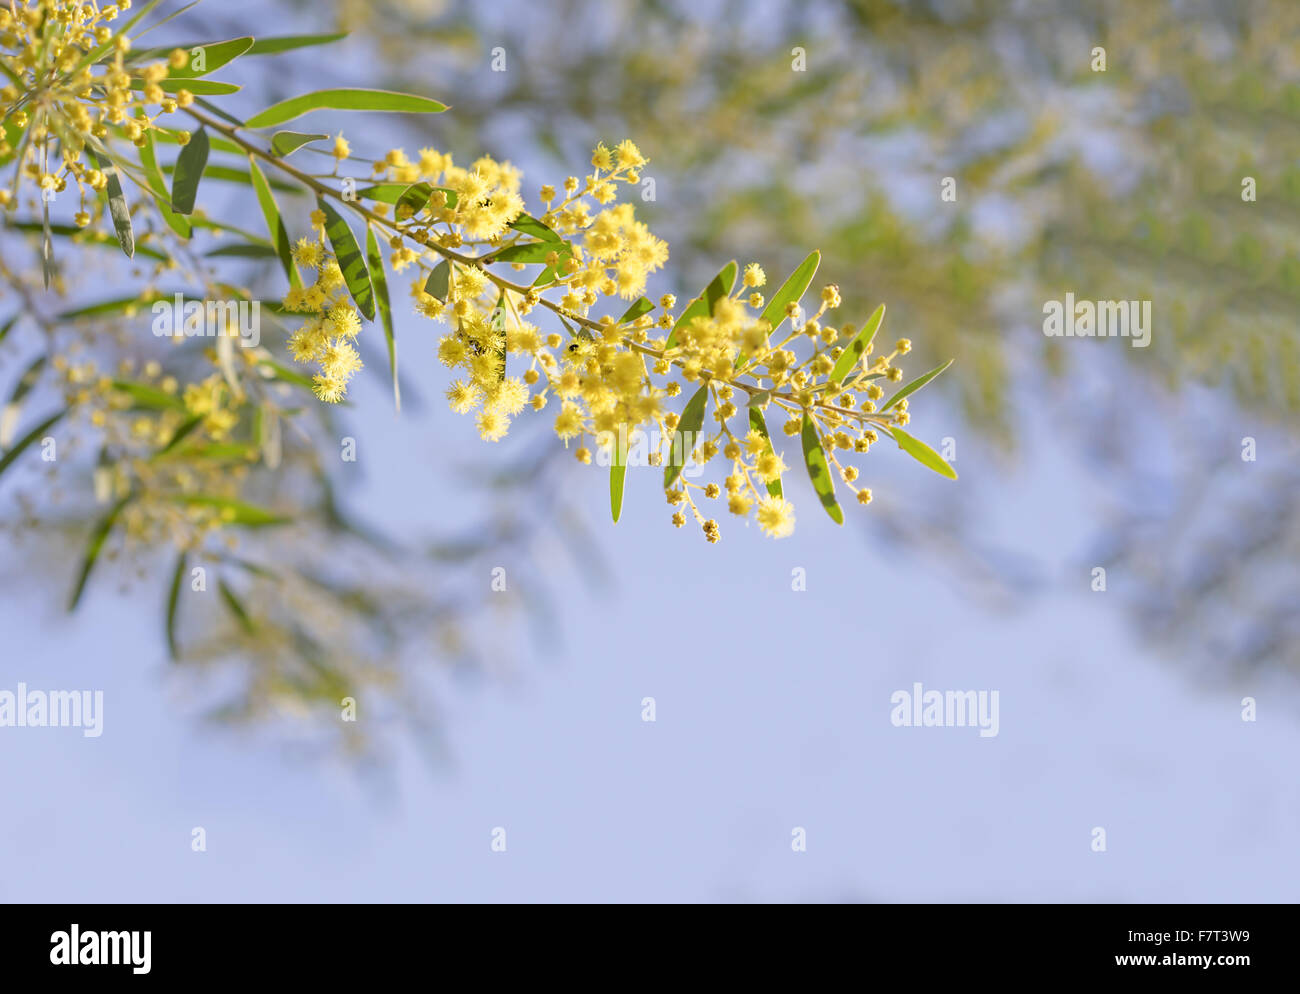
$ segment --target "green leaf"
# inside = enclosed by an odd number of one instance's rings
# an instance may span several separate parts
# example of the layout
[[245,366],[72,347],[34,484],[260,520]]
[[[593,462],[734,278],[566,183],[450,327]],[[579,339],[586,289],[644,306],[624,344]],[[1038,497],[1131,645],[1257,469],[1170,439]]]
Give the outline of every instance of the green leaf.
[[309,390],[313,390],[314,385],[311,379],[273,360],[265,359],[259,363],[261,368],[269,370],[271,374],[270,378],[291,384]]
[[255,625],[241,601],[224,579],[219,579],[218,588],[223,601],[245,632],[250,634],[255,631]]
[[449,292],[450,270],[450,264],[448,260],[444,259],[433,268],[425,282],[424,291],[445,303]]
[[157,163],[153,128],[144,132],[145,142],[140,148],[140,159],[156,202],[165,223],[177,234],[185,240],[191,237],[192,227],[188,218],[172,210],[169,200],[165,195],[166,185],[161,171]]
[[372,283],[365,261],[354,235],[344,220],[326,201],[317,197],[318,208],[326,215],[326,233],[343,274],[350,293],[358,308],[368,321],[375,318],[375,303]]
[[[413,216],[427,206],[434,188],[426,182],[418,182],[405,188],[395,202],[395,215],[399,220],[406,216]],[[407,208],[411,214],[406,215]]]
[[620,325],[634,321],[654,309],[655,304],[644,296],[637,299],[629,308],[618,321]]
[[300,286],[300,279],[292,260],[291,241],[270,187],[255,160],[250,155],[249,162],[251,179],[270,237],[270,241],[275,246],[283,268],[292,286]]
[[[180,69],[170,68],[167,80],[180,79],[194,79],[221,68],[240,56],[249,52],[255,43],[251,35],[214,43],[177,45],[173,48],[180,48],[189,53],[190,58],[185,67]],[[197,48],[202,48],[204,67],[201,71],[195,69],[196,58],[193,51]],[[166,57],[172,49],[156,49],[159,57]]]
[[177,428],[168,443],[152,458],[156,459],[171,451],[200,425],[204,420],[202,416],[193,416]]
[[186,571],[187,557],[183,551],[178,556],[172,579],[170,584],[167,602],[165,627],[169,656],[174,661],[179,658],[178,644],[176,634],[176,623],[179,601],[179,594],[183,577]]
[[272,54],[293,49],[328,44],[347,37],[347,32],[331,34],[284,36],[258,39],[244,55],[257,55]]
[[623,502],[625,481],[627,469],[627,425],[620,425],[620,431],[615,433],[610,471],[610,494],[612,519],[615,524],[619,521]]
[[215,508],[222,512],[223,519],[232,524],[250,527],[258,527],[285,524],[291,522],[290,518],[276,514],[263,508],[232,499],[205,495],[174,495],[170,498],[177,503],[189,506],[198,506]]
[[172,197],[172,209],[179,214],[189,215],[193,213],[199,183],[206,166],[209,153],[209,144],[206,129],[200,127],[192,136],[190,142],[181,147],[173,176]]
[[880,414],[887,411],[901,400],[920,389],[943,372],[952,364],[953,360],[947,361],[908,383],[896,393],[879,409]]
[[150,385],[118,380],[111,383],[114,390],[127,394],[133,401],[133,408],[155,410],[176,409],[181,410],[185,409],[185,404],[180,398]]
[[[157,84],[163,92],[171,94],[177,93],[183,89],[198,96],[228,95],[238,92],[242,89],[241,85],[219,81],[200,79],[172,79],[168,78],[161,81]],[[143,90],[146,84],[141,80],[137,78],[132,80],[131,88],[135,90]]]
[[[774,452],[771,440],[762,410],[758,407],[751,404],[748,409],[750,427],[768,442],[767,448],[768,452]],[[781,480],[779,476],[776,480],[765,484],[766,488],[771,496],[778,497],[783,497],[783,489]]]
[[30,364],[19,379],[9,401],[9,405],[18,405],[26,396],[35,385],[48,361],[47,356],[40,356]]
[[279,257],[276,248],[267,243],[238,243],[217,247],[204,254],[207,257],[274,258]]
[[96,161],[98,167],[105,175],[108,184],[103,192],[109,203],[110,213],[119,242],[125,255],[132,258],[135,246],[129,208],[124,196],[116,165],[92,149],[91,154]]
[[820,261],[820,251],[813,251],[794,271],[769,299],[760,319],[769,323],[774,332],[786,318],[785,309],[790,302],[798,302],[806,291],[817,271]]
[[448,109],[444,104],[428,98],[390,91],[363,89],[326,89],[305,94],[277,103],[248,119],[247,127],[260,128],[281,124],[317,109],[399,112],[404,113],[439,113]]
[[0,475],[18,458],[27,447],[44,436],[45,432],[60,420],[67,412],[66,408],[47,418],[41,422],[18,441],[0,457]]
[[383,203],[394,204],[407,192],[421,184],[387,183],[379,183],[356,190],[356,194],[359,199],[367,199]]
[[286,157],[301,147],[314,141],[327,140],[329,136],[322,134],[310,134],[287,131],[281,131],[274,134],[271,140],[271,149],[277,156]]
[[132,498],[130,494],[119,500],[113,507],[97,524],[92,532],[79,574],[68,604],[68,612],[75,610],[85,589],[87,582],[106,540],[127,502]]
[[562,241],[561,237],[548,226],[530,215],[522,214],[508,225],[511,228],[545,241],[556,242]]
[[[675,432],[664,473],[664,489],[668,490],[680,474],[695,448],[703,421],[708,394],[708,387],[706,383],[690,398],[683,411]],[[686,448],[688,441],[689,436],[690,449]]]
[[835,523],[843,525],[843,512],[834,495],[834,483],[823,447],[816,426],[809,415],[805,413],[801,430],[803,452],[810,479],[822,505]]
[[243,442],[216,442],[172,448],[170,443],[166,448],[153,456],[150,462],[165,462],[172,459],[199,460],[222,463],[226,462],[247,463],[253,462],[260,450],[257,446]]
[[74,320],[87,317],[96,317],[128,311],[133,307],[148,306],[151,301],[138,296],[130,296],[107,300],[75,309],[62,312],[58,315],[59,320]]
[[539,241],[509,246],[492,255],[490,261],[514,263],[545,263],[548,256],[553,253],[558,256],[557,262],[572,256],[572,246],[566,242]]
[[392,375],[392,383],[396,410],[400,413],[401,406],[396,347],[393,321],[384,265],[378,242],[373,227],[367,224],[367,256],[376,294],[378,309],[385,336]]
[[954,480],[958,478],[956,472],[928,445],[899,428],[887,425],[884,429],[891,434],[901,449],[930,469],[941,475]]
[[841,382],[851,372],[866,353],[882,322],[885,311],[885,305],[881,303],[868,319],[861,330],[848,344],[832,369],[829,380],[836,383]]
[[20,377],[11,395],[0,416],[0,448],[9,445],[17,420],[20,415],[22,402],[35,386],[48,362],[48,358],[44,354],[33,361]]
[[677,332],[696,318],[709,316],[713,314],[717,301],[730,294],[734,285],[738,269],[736,262],[732,261],[727,264],[708,285],[699,297],[695,298],[681,314],[668,339],[665,348],[674,348]]
[[0,343],[2,343],[16,323],[23,312],[19,312],[5,322],[0,327]]

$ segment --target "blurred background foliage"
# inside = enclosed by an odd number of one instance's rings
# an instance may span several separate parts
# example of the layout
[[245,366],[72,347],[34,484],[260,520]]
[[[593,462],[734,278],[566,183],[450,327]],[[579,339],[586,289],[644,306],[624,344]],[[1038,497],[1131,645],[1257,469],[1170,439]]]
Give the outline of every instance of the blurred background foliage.
[[[306,29],[352,31],[344,45],[364,51],[370,85],[434,95],[454,108],[430,121],[401,121],[412,150],[428,143],[466,160],[481,151],[526,162],[536,182],[578,171],[596,142],[632,137],[650,158],[656,197],[639,209],[673,248],[665,289],[692,296],[725,258],[761,261],[771,275],[788,272],[812,246],[822,249],[821,280],[838,282],[850,314],[888,304],[890,333],[914,339],[919,369],[955,357],[953,372],[939,382],[960,421],[963,465],[991,462],[1010,475],[1029,428],[1048,426],[1053,444],[1071,449],[1112,502],[1096,516],[1096,548],[1083,565],[1121,566],[1140,630],[1217,673],[1233,666],[1300,664],[1300,490],[1295,470],[1241,469],[1242,436],[1296,453],[1300,383],[1300,6],[1288,0],[1161,2],[819,0],[703,3],[680,0],[485,4],[467,0],[287,0]],[[499,500],[486,515],[412,550],[354,521],[309,449],[295,498],[312,511],[295,532],[295,581],[332,591],[337,636],[308,646],[295,631],[293,597],[256,595],[255,585],[277,581],[233,567],[260,612],[258,633],[219,613],[190,644],[194,661],[238,658],[251,665],[226,715],[254,716],[271,699],[329,707],[353,675],[399,684],[403,656],[474,661],[487,588],[458,570],[482,571],[505,543],[526,551],[547,531],[594,562],[600,545],[555,495],[572,464],[549,442],[507,467],[470,474]],[[972,591],[1010,604],[1054,577],[1058,564],[1026,562],[992,553],[964,509],[972,487],[997,487],[1000,471],[926,506],[871,514],[876,534],[924,550],[969,579]],[[1081,299],[1153,299],[1155,337],[1147,350],[1123,342],[1049,339],[1041,333],[1042,304],[1071,290]],[[320,83],[323,54],[265,75],[257,93],[263,105]],[[251,29],[242,14],[203,4],[189,15],[185,36],[232,37]],[[319,572],[319,550],[338,541],[356,544],[342,576]],[[531,591],[530,616],[546,625],[545,584],[515,584]],[[541,497],[522,510],[508,496],[524,484]],[[943,178],[956,179],[956,203],[940,201]],[[1242,201],[1242,178],[1254,178],[1258,202]],[[1176,460],[1148,459],[1155,438]],[[1106,71],[1092,71],[1095,46],[1105,48]],[[491,71],[495,48],[504,51],[506,72]],[[421,385],[402,386],[413,405]]]

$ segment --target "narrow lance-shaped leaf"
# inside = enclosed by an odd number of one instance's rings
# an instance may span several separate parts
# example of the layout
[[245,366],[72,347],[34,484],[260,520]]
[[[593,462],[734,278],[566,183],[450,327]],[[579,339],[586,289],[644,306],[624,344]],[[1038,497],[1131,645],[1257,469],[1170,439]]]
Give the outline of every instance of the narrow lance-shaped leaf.
[[4,472],[32,443],[44,437],[45,433],[67,413],[66,409],[44,419],[17,442],[0,457],[0,475]]
[[163,410],[169,409],[184,410],[185,406],[183,399],[152,385],[120,380],[112,381],[113,390],[127,394],[133,402],[132,409]]
[[393,183],[380,183],[361,188],[356,191],[357,198],[396,205],[400,203],[411,207],[415,211],[423,209],[434,192],[442,192],[447,198],[446,207],[454,208],[459,200],[456,191],[443,187],[434,187],[427,183],[421,182],[415,184]]
[[347,37],[347,32],[332,34],[285,36],[257,39],[253,45],[245,54],[250,55],[274,54],[283,51],[305,47],[324,45]]
[[271,149],[277,156],[286,157],[303,146],[315,141],[326,140],[329,136],[321,134],[307,134],[288,131],[274,133],[271,140]]
[[490,261],[527,264],[546,262],[550,255],[555,254],[557,264],[572,255],[572,247],[570,243],[544,241],[509,246],[493,254]]
[[957,474],[952,468],[941,456],[925,443],[897,427],[888,426],[884,429],[889,432],[902,450],[930,469],[941,475],[954,480],[958,478]]
[[189,215],[193,213],[198,187],[207,163],[209,152],[209,144],[206,129],[200,127],[192,136],[190,141],[180,149],[173,177],[172,196],[172,209],[179,214]]
[[[254,37],[245,36],[224,41],[204,44],[194,43],[175,46],[184,50],[189,56],[186,65],[179,69],[171,68],[168,75],[169,79],[194,79],[221,68],[240,56],[249,52],[255,44]],[[149,54],[149,58],[164,58],[172,49],[158,49]]]
[[[787,318],[786,309],[788,304],[799,301],[814,277],[820,262],[820,251],[814,251],[802,262],[771,297],[760,317],[760,321],[767,321],[772,332]],[[736,356],[735,365],[739,368],[745,361],[746,357],[743,351]]]
[[164,221],[176,234],[185,239],[191,238],[192,227],[188,218],[172,210],[169,198],[166,194],[165,180],[157,162],[153,129],[144,132],[144,143],[140,148],[140,160],[156,202]]
[[193,416],[180,425],[163,448],[158,451],[153,458],[156,459],[166,454],[172,450],[201,424],[204,420],[202,416]]
[[219,579],[218,587],[221,598],[245,632],[250,634],[254,632],[255,626],[247,610],[240,599],[229,586],[224,579]]
[[349,291],[358,308],[368,321],[375,318],[375,304],[373,288],[363,255],[351,230],[344,219],[326,202],[318,196],[317,201],[318,207],[326,216],[326,233],[342,272]]
[[406,187],[394,202],[395,208],[394,214],[398,220],[414,215],[425,208],[428,204],[434,189],[428,182],[419,182]]
[[122,188],[117,168],[112,162],[92,149],[91,153],[95,160],[100,171],[104,173],[107,183],[104,192],[109,204],[110,213],[118,239],[124,253],[131,258],[134,254],[134,238],[129,209]]
[[378,310],[386,340],[391,372],[395,406],[396,410],[400,413],[401,405],[394,326],[384,264],[373,226],[367,225],[367,257],[376,295]]
[[621,516],[627,467],[627,425],[619,425],[612,444],[610,475],[610,493],[612,520],[616,524]]
[[[182,90],[186,90],[197,96],[221,96],[228,95],[238,92],[243,88],[239,85],[222,81],[199,79],[164,79],[157,84],[164,93],[175,94]],[[138,78],[132,81],[131,88],[135,90],[143,90],[146,84]]]
[[12,441],[21,409],[22,402],[37,382],[48,361],[47,356],[41,356],[32,362],[20,377],[8,402],[0,413],[0,448],[8,447]]
[[258,242],[238,243],[217,247],[205,253],[205,257],[267,258],[278,258],[279,254],[272,245]]
[[446,110],[447,106],[430,98],[390,91],[366,89],[326,89],[297,96],[273,105],[248,119],[247,127],[260,128],[281,124],[314,110],[321,109],[415,113],[438,113]]
[[547,225],[535,218],[527,214],[522,214],[508,225],[513,229],[545,241],[558,242],[562,241],[561,237]]
[[223,520],[230,524],[254,527],[287,524],[291,519],[257,506],[233,499],[204,495],[175,495],[171,498],[174,502],[186,505],[208,507],[218,510]]
[[147,306],[154,298],[146,291],[142,294],[102,301],[79,308],[63,311],[58,314],[58,319],[66,321],[87,317],[97,317],[117,313],[130,313],[143,306]]
[[830,382],[840,383],[851,372],[866,353],[882,322],[885,311],[885,305],[881,303],[868,319],[859,333],[852,339],[836,362],[829,377]]
[[625,324],[636,320],[654,309],[654,303],[643,296],[635,301],[622,316],[619,320],[618,324]]
[[82,596],[91,573],[97,561],[106,540],[127,502],[131,499],[131,494],[121,498],[113,507],[96,525],[91,535],[78,577],[70,598],[68,606],[69,611],[75,610]]
[[439,300],[445,303],[449,294],[450,270],[450,262],[444,259],[433,268],[425,282],[424,291]]
[[728,263],[706,287],[702,294],[691,302],[679,317],[666,343],[666,348],[674,347],[678,330],[684,327],[697,317],[706,317],[713,314],[717,301],[730,294],[734,285],[738,270],[737,263],[733,261]]
[[826,456],[815,424],[810,416],[805,413],[802,425],[801,435],[804,458],[810,479],[822,505],[835,523],[843,525],[843,512],[835,497],[834,484]]
[[186,555],[183,551],[178,557],[169,588],[166,608],[165,627],[169,656],[173,661],[179,658],[178,640],[176,634],[176,625],[179,602],[179,595],[183,577],[186,571],[187,559]]
[[675,432],[664,473],[664,489],[668,490],[676,480],[694,451],[703,422],[709,387],[705,384],[692,396],[685,406]]
[[[764,415],[759,407],[751,405],[748,409],[750,427],[768,442],[767,451],[774,452]],[[781,480],[779,476],[774,480],[765,484],[768,493],[774,497],[783,497],[783,489]]]
[[249,160],[250,172],[255,192],[267,226],[271,241],[275,248],[285,272],[292,286],[300,286],[300,279],[292,260],[292,250],[289,235],[266,179],[256,162],[250,155]]
[[[19,379],[9,401],[9,405],[18,405],[35,385],[48,362],[48,357],[40,356],[30,364]],[[0,442],[0,446],[6,443]]]
[[769,323],[774,332],[787,317],[786,310],[788,304],[799,302],[815,275],[820,263],[820,251],[813,251],[791,274],[777,291],[773,293],[761,315],[761,319]]
[[954,360],[950,360],[938,366],[913,380],[904,386],[896,393],[879,409],[882,414],[906,397],[920,389],[947,369]]

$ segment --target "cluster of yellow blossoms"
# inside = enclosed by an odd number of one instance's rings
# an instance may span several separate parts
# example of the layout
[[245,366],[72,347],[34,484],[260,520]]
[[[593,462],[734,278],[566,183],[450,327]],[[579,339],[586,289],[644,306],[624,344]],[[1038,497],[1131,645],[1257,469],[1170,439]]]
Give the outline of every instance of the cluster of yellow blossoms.
[[[0,208],[17,205],[18,183],[24,178],[34,181],[42,191],[64,192],[70,179],[78,185],[82,206],[73,219],[80,228],[89,225],[86,191],[101,192],[108,183],[104,172],[81,162],[87,143],[108,137],[111,126],[119,126],[136,145],[143,145],[148,130],[165,130],[154,123],[157,117],[191,105],[195,96],[186,88],[162,87],[171,72],[186,67],[190,55],[177,48],[166,59],[133,66],[126,63],[132,44],[126,33],[116,33],[110,24],[131,8],[131,0],[104,5],[66,0],[0,8],[0,47],[8,84],[0,88],[5,128],[0,134],[0,163],[21,154],[21,163],[13,188],[0,190]],[[58,162],[48,152],[51,137],[59,140]],[[169,132],[180,145],[188,142],[188,131]]]
[[319,209],[311,214],[318,238],[300,238],[292,251],[293,262],[301,270],[315,271],[317,275],[312,286],[292,286],[282,301],[286,309],[295,312],[310,312],[310,317],[289,337],[288,348],[293,358],[300,362],[315,362],[320,370],[313,377],[314,392],[323,401],[337,403],[344,398],[349,380],[364,365],[353,343],[361,329],[361,317],[350,299],[345,279],[336,257],[331,254],[324,240],[325,215]]
[[[934,470],[952,475],[936,454],[906,434],[908,385],[887,402],[879,380],[896,381],[903,375],[895,360],[910,349],[905,339],[884,355],[871,350],[880,310],[860,329],[826,320],[841,302],[836,286],[822,288],[817,312],[806,315],[799,304],[816,270],[815,254],[766,300],[766,276],[758,264],[728,265],[700,296],[679,310],[672,295],[646,299],[647,280],[668,260],[668,248],[618,195],[641,185],[646,159],[632,141],[593,150],[590,174],[539,189],[540,215],[526,214],[519,169],[486,155],[461,168],[447,154],[425,147],[413,160],[396,148],[372,165],[371,186],[346,197],[321,181],[338,178],[305,174],[193,109],[190,115],[325,197],[347,202],[368,220],[365,259],[347,227],[323,198],[312,215],[312,233],[293,246],[284,308],[305,317],[287,343],[294,360],[316,365],[312,385],[321,401],[339,403],[362,364],[355,341],[378,296],[387,320],[387,283],[366,269],[378,261],[377,231],[387,239],[394,272],[417,271],[411,289],[415,311],[449,327],[436,346],[439,360],[454,373],[446,394],[452,410],[474,416],[482,439],[499,441],[525,408],[554,410],[554,431],[587,464],[596,449],[612,461],[611,492],[616,518],[622,495],[620,470],[640,463],[664,468],[664,487],[676,526],[693,516],[710,542],[719,540],[719,525],[702,507],[725,495],[727,509],[778,538],[793,529],[793,510],[781,482],[789,461],[768,432],[767,417],[784,413],[783,431],[797,440],[818,497],[833,519],[842,521],[832,475],[864,504],[872,500],[845,454],[865,454],[883,430]],[[118,134],[140,146],[147,187],[167,207],[151,145],[152,131],[184,146],[190,134],[161,128],[156,118],[192,104],[193,98],[171,74],[195,72],[180,49],[155,62],[149,53],[129,55],[131,18],[115,32],[111,25],[131,3],[49,1],[0,9],[0,60],[11,84],[0,88],[5,107],[0,159],[18,158],[14,188],[0,192],[0,206],[13,205],[23,175],[56,193],[75,180],[83,198],[74,222],[87,226],[86,191],[113,190],[104,138]],[[694,469],[720,456],[730,465],[719,482],[696,483]],[[183,406],[196,417],[219,380],[188,391]],[[222,432],[220,406],[213,393],[204,425],[214,439]],[[332,149],[336,162],[353,159],[341,134]]]
[[[374,178],[403,190],[367,213],[390,229],[394,269],[419,268],[411,289],[416,311],[450,326],[436,347],[439,360],[456,374],[446,393],[453,411],[475,415],[480,437],[493,442],[505,436],[512,418],[528,407],[539,411],[556,401],[555,431],[585,464],[594,460],[591,445],[627,466],[627,439],[639,430],[650,438],[645,464],[677,468],[690,458],[701,465],[721,454],[731,465],[722,483],[697,484],[679,470],[665,474],[665,490],[678,527],[690,511],[710,541],[718,541],[720,527],[700,506],[724,494],[731,514],[754,517],[762,531],[778,538],[793,530],[793,509],[780,484],[788,464],[767,433],[765,411],[783,412],[785,435],[800,436],[810,473],[817,462],[866,504],[872,496],[840,453],[865,453],[879,437],[876,429],[905,426],[909,416],[903,397],[879,410],[885,390],[875,380],[898,381],[903,371],[894,361],[911,348],[904,338],[889,353],[873,355],[872,342],[880,311],[864,329],[824,321],[841,302],[836,286],[823,288],[818,311],[806,316],[798,304],[807,282],[773,314],[762,293],[767,278],[758,264],[747,265],[739,281],[734,263],[681,313],[671,294],[654,303],[642,296],[649,276],[667,262],[668,246],[636,218],[632,203],[615,203],[619,188],[637,184],[646,159],[627,140],[613,149],[598,145],[592,157],[593,173],[539,190],[544,212],[536,220],[523,212],[518,169],[485,156],[463,170],[437,150],[423,149],[413,162],[398,148],[374,165]],[[290,343],[296,357],[322,361],[326,349],[341,349],[331,362],[352,369],[353,314],[346,313],[341,331],[330,309],[340,306],[339,274],[323,272],[309,307],[318,314]],[[593,315],[603,297],[635,302],[620,315]],[[326,250],[315,242],[300,244],[294,258],[312,266]],[[829,480],[814,480],[824,505],[840,521]],[[326,369],[317,394],[338,400],[338,378]],[[695,392],[682,414],[667,409],[669,399],[681,396],[685,383]],[[703,412],[711,405],[713,424],[704,429]],[[540,315],[554,326],[544,331],[533,319]],[[748,415],[741,414],[737,400],[748,400]],[[516,283],[525,270],[535,279]]]

